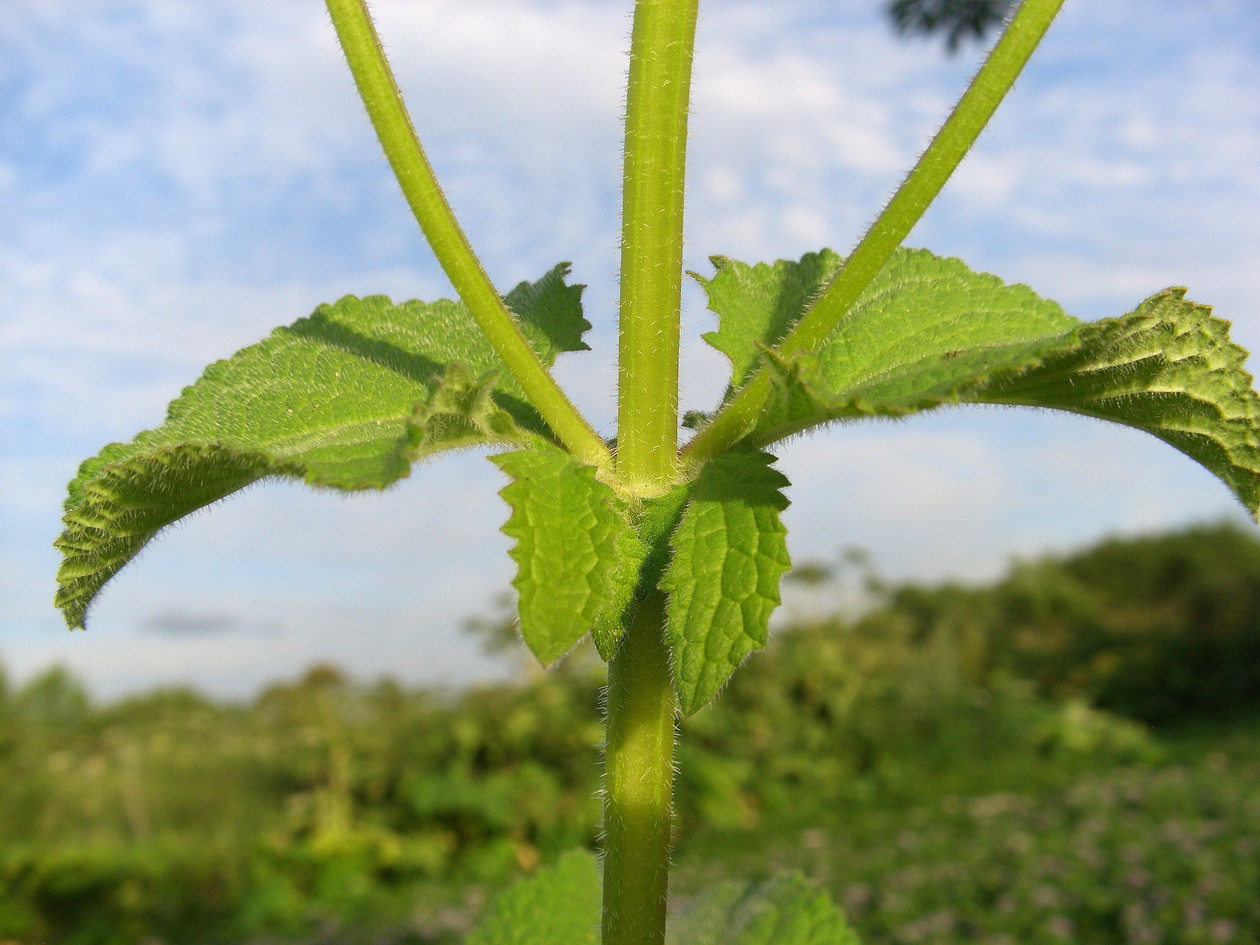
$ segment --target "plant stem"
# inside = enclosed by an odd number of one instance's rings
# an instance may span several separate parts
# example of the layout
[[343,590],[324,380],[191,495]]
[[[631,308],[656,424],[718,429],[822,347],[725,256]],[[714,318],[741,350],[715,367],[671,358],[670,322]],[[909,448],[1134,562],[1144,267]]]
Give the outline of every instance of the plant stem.
[[[632,34],[626,115],[620,313],[617,472],[630,491],[642,496],[664,493],[673,482],[677,466],[678,372],[687,119],[698,0],[637,0]],[[664,940],[672,827],[673,752],[676,705],[664,635],[664,596],[655,590],[641,604],[617,653],[610,660],[606,713],[603,896],[603,945],[662,945]]]
[[[851,254],[826,290],[817,298],[777,349],[780,353],[811,352],[819,348],[914,227],[976,141],[1058,13],[1065,0],[1025,0],[950,115],[910,173]],[[733,445],[750,431],[771,392],[770,378],[764,369],[685,447],[684,456],[689,463],[700,463]]]
[[661,945],[664,940],[672,826],[672,794],[676,699],[670,676],[664,633],[664,596],[654,591],[641,605],[623,643],[610,662],[606,707],[604,860],[603,865],[603,945]]
[[529,344],[480,263],[447,202],[421,146],[363,0],[326,0],[326,4],[362,101],[404,195],[439,262],[460,297],[523,392],[568,449],[583,462],[600,467],[611,466],[611,452],[565,395]]
[[678,373],[683,236],[684,187],[688,107],[698,0],[638,0],[635,10],[628,86],[623,185],[617,471],[630,488],[650,493],[664,491],[673,480],[677,462]]

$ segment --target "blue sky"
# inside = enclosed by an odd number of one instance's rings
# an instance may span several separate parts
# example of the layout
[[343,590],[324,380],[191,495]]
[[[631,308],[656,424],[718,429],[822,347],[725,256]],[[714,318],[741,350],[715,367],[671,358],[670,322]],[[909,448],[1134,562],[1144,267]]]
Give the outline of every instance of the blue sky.
[[[84,634],[68,634],[51,606],[61,495],[79,460],[161,421],[165,405],[210,362],[348,292],[431,299],[449,294],[381,160],[321,8],[314,0],[197,3],[16,0],[0,25],[0,660],[17,679],[62,661],[106,697],[159,684],[190,683],[217,694],[242,695],[318,660],[335,660],[361,675],[459,683],[493,670],[458,629],[464,617],[486,613],[511,576],[498,471],[474,454],[427,464],[386,495],[344,497],[277,483],[253,489],[168,531],[103,592]],[[1233,323],[1236,341],[1260,348],[1260,12],[1251,0],[1072,0],[979,146],[909,241],[1033,287],[1086,319],[1121,313],[1162,287],[1178,283]],[[630,4],[601,0],[420,0],[376,4],[381,31],[434,164],[490,273],[504,288],[568,259],[583,283],[594,352],[563,358],[556,373],[604,432],[613,422],[620,115]],[[693,100],[687,266],[704,272],[714,252],[754,261],[850,247],[937,126],[980,58],[976,48],[949,59],[933,44],[895,40],[875,0],[731,0],[702,4]],[[1181,455],[1136,432],[1069,417],[992,409],[945,412],[894,424],[865,424],[789,443],[781,463],[794,484],[786,520],[795,557],[832,559],[840,546],[862,545],[888,577],[986,579],[1011,560],[1120,534],[1239,514],[1225,489]],[[683,379],[686,407],[708,408],[723,388],[724,360],[698,340],[714,324],[693,287],[686,297]]]

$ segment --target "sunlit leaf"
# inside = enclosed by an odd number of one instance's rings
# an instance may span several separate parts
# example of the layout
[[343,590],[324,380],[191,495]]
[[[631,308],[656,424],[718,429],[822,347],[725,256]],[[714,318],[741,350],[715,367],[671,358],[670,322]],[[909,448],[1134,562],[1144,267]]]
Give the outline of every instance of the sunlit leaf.
[[596,469],[584,465],[560,449],[539,443],[535,448],[496,455],[492,460],[513,479],[500,493],[513,510],[502,531],[516,540],[510,554],[519,567],[513,583],[518,592],[521,630],[526,643],[541,662],[548,665],[568,650],[589,631],[602,641],[601,650],[614,648],[622,630],[622,616],[633,596],[645,550],[628,522],[626,508],[610,487],[595,478]]
[[[382,295],[365,298],[347,297],[211,366],[170,405],[166,422],[125,444],[111,444],[83,464],[69,487],[64,530],[56,545],[64,553],[56,601],[71,626],[81,626],[88,606],[98,590],[162,528],[201,507],[268,476],[300,478],[313,485],[348,489],[381,488],[408,474],[411,463],[441,450],[486,444],[525,443],[551,434],[501,365],[465,307],[453,301],[392,303]],[[565,266],[558,266],[535,284],[522,284],[506,297],[530,343],[548,365],[561,351],[582,349],[581,287],[564,284]]]
[[734,385],[742,384],[759,364],[769,370],[775,391],[748,438],[759,447],[820,424],[882,416],[902,416],[948,404],[983,403],[1053,408],[1109,420],[1150,432],[1189,455],[1221,479],[1254,515],[1260,505],[1260,404],[1243,363],[1247,353],[1228,340],[1228,323],[1213,317],[1209,308],[1186,300],[1184,289],[1165,289],[1122,318],[1084,324],[1022,285],[1008,285],[993,276],[971,271],[960,260],[939,258],[923,250],[900,250],[815,353],[773,350],[841,263],[832,253],[809,254],[800,262],[753,266],[717,259],[718,274],[704,283],[722,327],[710,339],[732,358]]
[[683,714],[691,714],[709,703],[751,651],[766,646],[769,615],[779,603],[779,579],[790,565],[785,542],[786,531],[778,516],[789,503],[781,491],[789,481],[772,467],[773,457],[766,453],[739,451],[718,456],[704,466],[692,488],[681,519],[670,540],[672,556],[660,586],[668,593],[667,628],[675,686]]

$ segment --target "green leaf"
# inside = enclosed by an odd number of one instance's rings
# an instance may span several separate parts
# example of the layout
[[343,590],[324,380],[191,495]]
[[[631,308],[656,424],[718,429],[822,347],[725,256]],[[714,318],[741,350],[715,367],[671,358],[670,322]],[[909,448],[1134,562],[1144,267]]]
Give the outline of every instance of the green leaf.
[[599,869],[595,856],[584,849],[567,853],[553,865],[541,868],[497,897],[479,926],[465,940],[465,945],[597,945],[601,931]]
[[774,879],[762,884],[728,881],[709,890],[687,910],[670,922],[667,945],[859,945],[858,939],[840,912],[824,893],[810,888],[798,875]]
[[[1057,304],[1040,298],[1025,286],[1007,285],[991,275],[972,272],[960,260],[939,258],[923,250],[899,250],[817,352],[770,351],[804,310],[804,303],[829,279],[826,262],[839,265],[834,254],[813,254],[796,263],[754,266],[719,259],[719,273],[705,285],[721,321],[724,349],[732,354],[736,383],[748,377],[757,362],[767,366],[775,391],[748,440],[759,447],[823,423],[879,416],[900,416],[949,404],[991,403],[1063,409],[1144,429],[1182,450],[1224,481],[1255,516],[1260,509],[1260,441],[1256,426],[1260,405],[1243,364],[1247,352],[1228,341],[1228,323],[1212,317],[1209,308],[1186,300],[1184,289],[1164,290],[1122,318],[1087,324],[1064,314]],[[749,361],[752,347],[760,351],[761,362]]]
[[[1041,299],[1025,286],[1010,286],[991,275],[972,272],[961,260],[940,258],[924,250],[900,249],[868,287],[817,354],[819,374],[831,390],[870,400],[914,401],[924,390],[974,376],[974,370],[1009,349],[1022,350],[1033,339],[1058,336],[1079,323],[1053,302]],[[731,357],[734,371],[731,387],[740,387],[761,363],[765,348],[775,348],[841,266],[842,259],[828,249],[795,262],[782,261],[754,266],[717,258],[718,274],[705,283],[711,309],[719,315],[720,330],[704,337]],[[968,356],[973,352],[985,352],[974,361]],[[780,352],[787,359],[798,352]],[[901,405],[889,412],[906,412]]]
[[[485,444],[522,444],[550,433],[498,360],[462,303],[449,301],[392,303],[385,297],[343,298],[223,361],[214,363],[170,405],[165,423],[125,444],[111,444],[83,464],[68,490],[64,532],[55,544],[64,553],[56,601],[71,627],[82,626],[87,607],[100,588],[164,526],[268,475],[300,478],[313,485],[345,489],[382,488],[408,474],[411,463],[441,450]],[[528,339],[548,365],[562,351],[582,349],[581,287],[565,285],[563,264],[533,284],[522,284],[506,297]]]
[[[678,526],[692,492],[694,482],[683,482],[665,494],[645,501],[635,522],[635,527],[645,554],[640,569],[638,583],[632,603],[623,616],[623,624],[627,627],[647,594],[659,588],[671,557],[671,537]],[[612,652],[600,651],[605,660],[611,659]]]
[[999,374],[968,398],[989,403],[1056,408],[1112,421],[1149,432],[1185,453],[1221,479],[1255,516],[1260,508],[1260,401],[1252,387],[1253,377],[1243,367],[1248,352],[1228,340],[1229,323],[1212,316],[1210,307],[1185,300],[1185,288],[1169,288],[1147,300],[1128,316],[1083,325],[1068,344],[1047,353],[1039,364],[1021,371]]
[[713,347],[727,356],[732,364],[732,378],[727,391],[728,396],[746,383],[760,364],[762,347],[775,347],[787,334],[812,300],[822,291],[839,268],[843,258],[831,250],[825,249],[818,253],[807,254],[798,262],[779,261],[773,265],[761,264],[753,266],[721,256],[710,257],[717,273],[710,279],[691,273],[706,291],[709,308],[719,316],[719,329],[701,336]]
[[701,469],[679,522],[669,541],[672,556],[660,586],[668,593],[667,618],[674,681],[683,714],[691,714],[708,704],[749,653],[766,645],[770,612],[779,604],[779,579],[790,566],[785,539],[786,531],[778,515],[789,504],[781,491],[789,481],[771,466],[775,458],[766,453],[749,451],[718,455]]
[[560,657],[590,630],[602,652],[614,650],[623,631],[622,616],[633,597],[645,552],[628,520],[625,506],[611,488],[596,478],[596,470],[554,446],[540,442],[535,448],[500,454],[491,459],[513,479],[500,493],[513,510],[502,531],[517,541],[510,553],[519,568],[513,583],[518,592],[521,629],[527,645],[545,665]]

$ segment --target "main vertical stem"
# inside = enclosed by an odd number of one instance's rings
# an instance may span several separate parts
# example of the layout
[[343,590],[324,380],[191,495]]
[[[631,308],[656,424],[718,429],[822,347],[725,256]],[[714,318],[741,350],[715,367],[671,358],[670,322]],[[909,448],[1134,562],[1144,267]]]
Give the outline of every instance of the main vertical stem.
[[682,271],[684,187],[689,96],[698,0],[638,0],[635,10],[627,98],[622,219],[617,470],[619,477],[633,488],[648,492],[664,492],[674,475],[677,449],[680,306]]
[[675,734],[676,700],[672,685],[663,631],[664,597],[655,591],[642,604],[609,669],[605,758],[605,837],[603,909],[603,945],[660,945],[664,942],[672,817],[673,750]]
[[[636,0],[627,94],[623,189],[618,402],[617,477],[632,491],[644,497],[662,494],[673,485],[677,471],[678,372],[687,124],[698,0]],[[664,636],[665,597],[655,590],[642,603],[610,667],[606,707],[603,945],[660,945],[664,942],[672,819],[673,752],[676,705]]]

